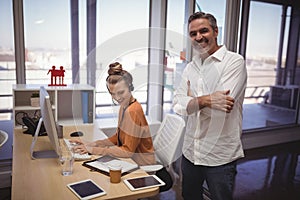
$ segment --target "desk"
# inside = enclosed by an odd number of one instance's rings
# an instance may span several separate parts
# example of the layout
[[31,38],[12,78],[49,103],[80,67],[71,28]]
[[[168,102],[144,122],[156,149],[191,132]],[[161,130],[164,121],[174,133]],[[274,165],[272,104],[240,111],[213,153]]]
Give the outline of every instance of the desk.
[[[14,133],[13,150],[12,188],[12,200],[26,199],[29,200],[41,199],[45,200],[62,199],[79,199],[67,188],[66,184],[86,179],[92,179],[107,192],[107,195],[97,198],[98,199],[134,199],[143,198],[156,195],[159,191],[158,187],[134,192],[130,191],[123,182],[116,184],[111,184],[108,176],[102,174],[98,172],[91,172],[88,168],[81,166],[82,162],[75,161],[73,175],[69,176],[62,176],[60,173],[61,168],[58,159],[40,159],[32,160],[30,156],[30,147],[32,140],[32,135],[23,134],[21,129],[15,129]],[[48,137],[43,136],[38,138],[36,145],[36,150],[43,150],[50,149],[50,143]],[[147,173],[139,169],[133,173],[123,176],[122,179],[133,177],[138,177]],[[85,135],[86,139],[91,139],[96,137],[93,131],[89,132],[85,128],[81,129],[76,127],[77,130],[85,130]],[[69,131],[74,130],[70,127],[64,127],[64,135],[69,135]],[[100,130],[98,131],[99,137],[103,137],[103,136]]]

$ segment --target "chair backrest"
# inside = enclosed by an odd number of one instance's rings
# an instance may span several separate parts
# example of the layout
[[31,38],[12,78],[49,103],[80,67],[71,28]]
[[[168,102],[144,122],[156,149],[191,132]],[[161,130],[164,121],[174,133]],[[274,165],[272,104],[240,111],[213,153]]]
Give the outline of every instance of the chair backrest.
[[8,134],[5,132],[0,130],[0,147],[1,147],[5,144],[8,139]]
[[180,157],[182,153],[183,135],[183,130],[185,126],[185,121],[179,116],[175,114],[167,114],[163,120],[161,125],[157,133],[154,138],[153,143],[155,151],[156,158],[158,162],[164,166],[168,166],[169,165]]

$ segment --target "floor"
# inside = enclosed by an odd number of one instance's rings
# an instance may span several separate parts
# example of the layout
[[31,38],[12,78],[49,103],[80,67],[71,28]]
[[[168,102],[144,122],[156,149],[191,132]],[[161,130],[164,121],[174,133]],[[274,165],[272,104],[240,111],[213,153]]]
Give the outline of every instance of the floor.
[[245,200],[280,200],[284,199],[293,200],[300,200],[300,141],[296,141],[296,142],[260,148],[246,151],[246,157],[240,160],[238,166],[238,173],[236,179],[236,186],[234,195],[234,199]]

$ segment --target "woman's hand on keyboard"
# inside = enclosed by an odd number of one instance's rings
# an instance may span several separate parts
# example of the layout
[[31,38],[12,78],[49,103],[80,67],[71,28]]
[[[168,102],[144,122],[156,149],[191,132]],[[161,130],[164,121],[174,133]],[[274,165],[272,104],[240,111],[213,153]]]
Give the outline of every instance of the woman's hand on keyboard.
[[105,151],[107,148],[100,147],[96,147],[83,145],[77,145],[79,146],[75,146],[73,149],[75,153],[83,154],[88,153],[95,155],[105,155]]
[[81,140],[79,139],[69,139],[70,143],[73,143],[77,145],[81,145],[85,143]]
[[72,143],[73,143],[77,145],[85,145],[87,147],[95,147],[96,145],[96,143],[94,142],[88,142],[78,139],[72,139],[68,140]]
[[89,153],[85,145],[78,145],[73,147],[73,151],[76,153],[82,154]]

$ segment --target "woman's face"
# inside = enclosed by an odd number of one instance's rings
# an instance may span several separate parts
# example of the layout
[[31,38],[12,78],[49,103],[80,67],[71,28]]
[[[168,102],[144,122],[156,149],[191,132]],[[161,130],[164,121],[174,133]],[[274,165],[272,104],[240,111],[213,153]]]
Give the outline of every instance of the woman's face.
[[108,84],[108,88],[111,95],[113,99],[117,101],[118,103],[119,104],[123,106],[127,106],[129,103],[131,96],[132,96],[131,91],[130,91],[128,86],[124,80],[122,80],[114,84]]

